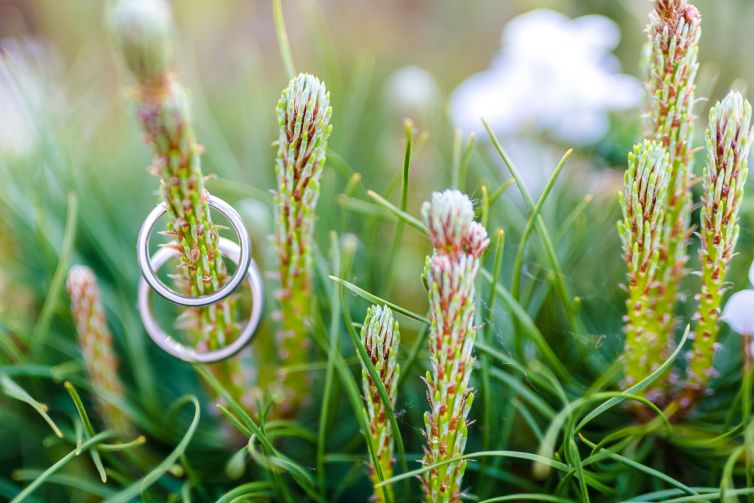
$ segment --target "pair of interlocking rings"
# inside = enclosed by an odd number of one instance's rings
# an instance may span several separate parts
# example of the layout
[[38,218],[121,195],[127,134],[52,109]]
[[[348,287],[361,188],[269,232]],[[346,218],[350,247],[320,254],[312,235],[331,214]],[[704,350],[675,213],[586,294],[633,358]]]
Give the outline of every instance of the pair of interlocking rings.
[[[145,328],[150,338],[162,349],[176,358],[189,362],[213,363],[231,357],[243,348],[252,338],[260,322],[262,314],[263,288],[260,274],[251,254],[251,242],[242,218],[232,206],[223,200],[214,196],[208,196],[208,204],[226,217],[230,222],[239,240],[239,244],[221,237],[218,241],[218,250],[236,264],[236,270],[225,284],[213,293],[194,297],[181,294],[174,291],[158,278],[157,273],[170,259],[179,256],[180,252],[172,247],[163,247],[150,257],[149,252],[150,237],[157,222],[168,211],[165,203],[158,204],[148,215],[142,225],[137,238],[137,261],[141,270],[142,276],[138,289],[138,308]],[[252,300],[252,306],[248,321],[233,342],[221,348],[204,352],[185,346],[168,334],[160,325],[155,318],[150,299],[152,290],[174,304],[187,307],[200,307],[212,305],[225,299],[235,291],[244,280],[249,284]]]

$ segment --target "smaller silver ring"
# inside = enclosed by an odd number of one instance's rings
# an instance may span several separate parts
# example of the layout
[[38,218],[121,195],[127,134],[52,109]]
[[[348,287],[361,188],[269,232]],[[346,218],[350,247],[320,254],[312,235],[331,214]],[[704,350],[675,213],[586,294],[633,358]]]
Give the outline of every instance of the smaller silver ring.
[[[237,353],[250,341],[259,325],[262,316],[263,290],[261,276],[253,259],[245,271],[244,277],[248,282],[252,297],[252,306],[249,319],[237,338],[230,344],[217,350],[205,352],[197,351],[182,344],[165,332],[160,326],[155,319],[150,300],[151,289],[145,278],[141,279],[138,289],[138,308],[145,328],[150,338],[162,349],[176,358],[191,363],[212,363],[226,359]],[[241,251],[236,243],[221,237],[217,246],[228,258],[237,263]],[[154,267],[158,270],[170,259],[178,255],[178,251],[171,248],[162,248],[155,253],[150,260]]]
[[237,235],[239,240],[240,255],[237,268],[226,284],[219,289],[212,293],[195,297],[181,294],[174,291],[158,278],[155,270],[157,266],[151,263],[149,256],[149,239],[156,223],[168,211],[165,203],[158,204],[148,215],[142,225],[137,238],[137,260],[143,277],[147,282],[159,295],[176,304],[188,307],[198,307],[210,305],[220,301],[227,297],[240,285],[244,278],[251,262],[251,243],[247,230],[239,213],[229,204],[220,198],[210,195],[207,201],[210,207],[215,208],[229,220]]

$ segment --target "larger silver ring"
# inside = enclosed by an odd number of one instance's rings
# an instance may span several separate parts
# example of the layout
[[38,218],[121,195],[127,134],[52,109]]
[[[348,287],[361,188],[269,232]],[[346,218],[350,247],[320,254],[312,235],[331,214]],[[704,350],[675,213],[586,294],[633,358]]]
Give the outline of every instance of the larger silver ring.
[[218,210],[229,220],[239,239],[240,256],[236,261],[238,265],[234,273],[222,287],[213,293],[199,296],[187,296],[174,291],[158,278],[155,269],[149,257],[149,239],[156,223],[167,211],[165,203],[158,204],[148,215],[142,225],[137,238],[137,260],[143,277],[147,282],[159,295],[176,304],[188,307],[198,307],[210,305],[222,300],[228,296],[240,285],[244,278],[251,262],[251,245],[248,233],[241,217],[233,207],[222,199],[210,195],[208,199],[209,206]]
[[[235,340],[229,345],[214,351],[204,352],[197,351],[178,342],[163,330],[155,319],[150,300],[150,294],[152,290],[145,278],[141,279],[138,289],[138,306],[145,329],[152,340],[162,349],[173,356],[187,362],[211,363],[226,359],[232,356],[242,349],[252,338],[261,320],[263,298],[261,277],[253,259],[244,271],[244,275],[249,285],[252,297],[252,307],[248,322]],[[242,250],[236,243],[220,237],[218,247],[222,253],[238,264]],[[180,253],[176,250],[171,248],[162,248],[153,255],[150,260],[151,266],[158,271],[167,261]]]

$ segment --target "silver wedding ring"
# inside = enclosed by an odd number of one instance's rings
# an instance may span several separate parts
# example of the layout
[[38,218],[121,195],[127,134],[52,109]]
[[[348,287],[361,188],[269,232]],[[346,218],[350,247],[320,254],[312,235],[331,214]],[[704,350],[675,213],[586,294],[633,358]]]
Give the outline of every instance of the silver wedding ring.
[[[262,280],[256,265],[253,259],[245,272],[244,276],[250,288],[253,303],[249,319],[236,339],[230,344],[219,349],[205,352],[193,349],[182,344],[166,333],[155,319],[150,299],[152,289],[150,284],[143,278],[140,282],[138,290],[138,307],[147,333],[154,342],[162,349],[173,356],[187,362],[213,363],[231,357],[243,348],[252,338],[260,322],[262,314]],[[241,250],[239,246],[231,241],[224,238],[219,238],[218,248],[223,254],[234,262],[239,263]],[[171,248],[162,248],[153,255],[150,260],[151,267],[158,271],[170,258],[178,256],[179,252]]]
[[198,307],[210,305],[219,302],[231,294],[242,282],[251,261],[251,249],[250,240],[241,216],[232,206],[223,200],[214,196],[209,196],[208,201],[209,206],[216,209],[228,218],[239,239],[240,255],[237,268],[226,284],[213,293],[194,297],[181,294],[173,290],[158,278],[154,267],[150,264],[149,251],[149,239],[156,223],[167,211],[165,203],[158,204],[148,215],[142,225],[137,238],[137,259],[143,277],[154,291],[166,299],[176,304],[188,307]]
[[[187,362],[213,363],[231,357],[239,351],[250,341],[259,325],[262,316],[263,286],[259,271],[251,256],[251,244],[249,236],[241,217],[233,207],[221,199],[214,196],[208,196],[208,205],[224,215],[230,222],[239,240],[238,244],[225,238],[218,237],[218,250],[221,255],[227,257],[236,264],[236,269],[228,281],[219,289],[213,293],[194,297],[181,294],[173,290],[158,278],[157,273],[170,259],[181,255],[180,251],[174,247],[163,247],[150,257],[149,252],[149,241],[157,221],[168,211],[164,203],[155,207],[149,214],[142,225],[137,240],[137,259],[142,275],[138,289],[138,308],[145,328],[150,338],[162,349],[173,356]],[[248,321],[238,335],[229,345],[210,351],[198,351],[179,342],[167,333],[160,325],[155,318],[150,299],[152,290],[174,304],[187,307],[200,307],[212,305],[226,298],[234,292],[244,280],[248,285],[251,293],[252,305]]]

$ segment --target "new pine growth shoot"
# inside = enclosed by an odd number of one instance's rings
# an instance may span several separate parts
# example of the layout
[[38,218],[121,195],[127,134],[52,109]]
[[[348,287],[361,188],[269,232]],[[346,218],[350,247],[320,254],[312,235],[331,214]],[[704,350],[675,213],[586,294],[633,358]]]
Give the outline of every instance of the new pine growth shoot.
[[133,428],[128,418],[116,404],[125,400],[125,390],[118,374],[118,360],[114,351],[112,338],[101,302],[99,289],[95,275],[90,268],[75,264],[69,271],[66,284],[67,290],[71,300],[71,311],[76,327],[84,364],[96,396],[97,410],[106,427],[122,433],[131,432]]
[[[119,0],[112,9],[110,18],[113,32],[127,66],[136,81],[137,112],[147,143],[153,148],[154,158],[150,171],[160,179],[160,192],[167,205],[168,221],[166,234],[174,239],[171,245],[179,254],[179,274],[174,276],[177,286],[185,293],[195,296],[210,293],[220,288],[227,279],[226,267],[218,247],[219,236],[217,228],[211,219],[200,161],[201,147],[197,142],[192,126],[188,96],[172,72],[174,47],[172,41],[173,28],[169,4],[164,0]],[[181,314],[179,326],[187,330],[192,340],[200,349],[221,347],[230,343],[239,330],[230,299],[206,307],[187,309]],[[250,369],[245,368],[238,357],[211,368],[235,396],[250,408],[254,406],[254,399],[249,389]]]
[[693,346],[688,367],[687,388],[695,394],[703,390],[710,377],[716,374],[713,365],[718,330],[725,276],[739,235],[738,214],[743,199],[744,187],[748,174],[748,156],[751,144],[751,105],[737,92],[732,92],[710,110],[709,125],[706,134],[707,161],[702,180],[703,191],[702,198],[700,239],[701,243],[699,254],[702,282],[697,312]]
[[308,363],[310,342],[308,330],[313,306],[312,269],[316,207],[320,191],[320,179],[326,157],[328,139],[332,129],[330,123],[331,111],[329,94],[323,82],[311,75],[301,74],[292,79],[282,94],[277,107],[277,116],[280,130],[276,163],[277,191],[275,195],[275,239],[278,256],[278,269],[280,285],[277,297],[280,304],[278,342],[282,367],[281,374],[280,407],[283,415],[292,415],[305,400],[309,392],[309,376],[303,372],[286,372],[285,368]]
[[[429,298],[429,313],[430,327],[429,342],[431,370],[424,377],[430,409],[425,414],[425,452],[423,464],[432,465],[462,455],[465,449],[468,427],[467,418],[475,395],[469,384],[474,361],[472,354],[476,335],[474,323],[475,280],[478,272],[480,258],[489,243],[485,229],[474,219],[474,211],[470,198],[456,190],[448,190],[440,193],[433,193],[431,200],[423,205],[422,215],[434,248],[433,254],[427,258],[424,271]],[[423,476],[422,481],[426,502],[454,502],[460,500],[462,480],[467,461],[459,461],[434,468]]]
[[692,159],[694,124],[695,83],[698,67],[698,44],[701,32],[701,17],[698,10],[686,0],[656,0],[646,31],[648,36],[647,83],[648,97],[646,138],[661,143],[669,157],[667,212],[661,230],[661,249],[657,264],[659,271],[653,295],[655,305],[654,312],[659,326],[656,339],[647,353],[652,365],[659,364],[665,359],[671,346],[676,323],[674,312],[682,280],[686,274],[687,248],[691,207]]
[[[387,306],[371,306],[368,311],[361,332],[362,341],[388,395],[389,407],[395,407],[400,367],[397,362],[398,348],[400,341],[399,327],[393,316],[392,312]],[[391,478],[393,473],[393,462],[394,442],[391,425],[388,419],[386,409],[375,385],[366,369],[362,367],[362,387],[369,426],[369,440],[380,466],[383,478]],[[380,480],[374,465],[370,461],[370,477],[373,484],[378,484]],[[383,488],[374,491],[374,500],[378,502],[386,501]],[[392,486],[387,486],[392,501]]]
[[636,145],[628,157],[628,166],[624,178],[624,191],[619,195],[623,218],[618,224],[627,270],[627,315],[625,321],[625,379],[628,387],[649,375],[657,364],[656,356],[650,352],[657,347],[661,326],[653,309],[652,294],[658,282],[662,280],[659,264],[661,253],[661,237],[666,217],[665,211],[668,195],[668,155],[658,142],[645,141]]

